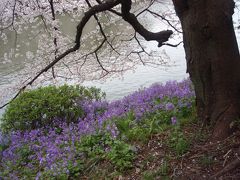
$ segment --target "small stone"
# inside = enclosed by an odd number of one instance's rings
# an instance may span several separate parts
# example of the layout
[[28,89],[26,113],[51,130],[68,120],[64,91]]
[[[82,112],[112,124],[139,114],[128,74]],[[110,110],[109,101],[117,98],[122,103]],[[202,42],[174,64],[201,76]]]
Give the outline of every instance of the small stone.
[[122,175],[119,175],[118,180],[123,180],[123,179]]
[[136,146],[131,146],[130,150],[131,149],[135,154],[136,152],[137,154],[138,150]]
[[140,171],[140,168],[136,168],[135,170],[137,174],[140,173],[141,169]]
[[141,163],[141,162],[137,163],[134,165],[138,168],[142,168],[143,166]]

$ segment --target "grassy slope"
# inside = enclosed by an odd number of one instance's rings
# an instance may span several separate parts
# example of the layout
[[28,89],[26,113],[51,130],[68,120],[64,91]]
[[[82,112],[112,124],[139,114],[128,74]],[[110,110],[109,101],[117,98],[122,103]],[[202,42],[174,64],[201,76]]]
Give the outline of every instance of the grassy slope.
[[[46,135],[46,131],[36,130],[13,135],[11,144],[4,148],[0,166],[0,177],[8,179],[34,179],[38,176],[42,179],[144,179],[148,180],[155,179],[208,179],[225,167],[238,157],[239,139],[239,134],[236,134],[222,142],[214,143],[209,142],[210,131],[206,130],[197,122],[194,103],[194,99],[189,82],[186,81],[181,83],[169,83],[164,86],[155,86],[135,93],[127,97],[122,100],[111,103],[107,106],[104,102],[104,112],[102,112],[102,104],[98,102],[94,105],[87,104],[85,108],[89,112],[84,121],[68,126],[64,124],[61,131],[51,130]],[[240,178],[240,170],[236,168],[223,174],[225,179],[236,179]],[[92,119],[92,109],[96,105],[95,115],[101,110],[101,116],[97,116],[97,119]],[[88,132],[84,135],[78,132],[85,130]],[[103,117],[108,117],[103,121]]]

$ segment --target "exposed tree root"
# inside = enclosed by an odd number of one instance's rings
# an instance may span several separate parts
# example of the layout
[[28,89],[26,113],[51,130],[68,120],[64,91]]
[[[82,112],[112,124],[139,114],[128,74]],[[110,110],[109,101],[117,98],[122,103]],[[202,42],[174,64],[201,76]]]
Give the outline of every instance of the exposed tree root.
[[224,168],[212,176],[211,179],[215,179],[233,170],[234,170],[240,166],[240,159],[238,158],[229,164]]

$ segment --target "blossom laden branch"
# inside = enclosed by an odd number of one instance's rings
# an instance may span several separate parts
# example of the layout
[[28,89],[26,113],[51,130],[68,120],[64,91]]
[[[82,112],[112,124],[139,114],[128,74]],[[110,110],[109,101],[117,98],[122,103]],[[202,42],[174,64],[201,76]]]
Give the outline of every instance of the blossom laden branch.
[[[108,39],[104,31],[99,19],[96,14],[94,14],[94,18],[96,21],[99,27],[101,33],[104,39],[111,48],[114,52],[115,51],[119,56],[120,54],[113,46],[108,40]],[[92,8],[92,5],[90,4],[89,0],[85,0],[89,7],[90,8]]]
[[44,72],[46,72],[62,59],[69,54],[79,49],[81,45],[80,41],[82,36],[83,30],[85,26],[89,20],[93,15],[107,10],[112,8],[120,3],[120,1],[118,0],[114,0],[112,1],[108,1],[104,3],[97,5],[94,6],[86,12],[77,27],[77,31],[75,39],[75,46],[71,48],[70,48],[63,53],[57,57],[49,64],[36,74],[29,82],[19,89],[19,90],[15,96],[8,102],[1,106],[0,105],[0,109],[4,108],[20,95],[21,92],[25,90],[28,86],[32,85]]
[[[91,17],[94,17],[98,24],[101,33],[104,38],[101,44],[92,53],[94,54],[97,61],[99,65],[107,74],[112,71],[105,68],[102,64],[97,54],[98,50],[103,46],[103,44],[107,42],[110,47],[114,50],[114,48],[108,40],[104,32],[100,22],[96,14],[101,13],[99,12],[109,11],[121,17],[132,26],[134,30],[142,36],[145,40],[150,41],[158,41],[158,46],[167,45],[163,43],[167,42],[170,37],[173,33],[171,30],[162,31],[155,33],[148,30],[138,21],[137,16],[130,12],[132,5],[132,0],[107,0],[103,2],[99,0],[97,0],[98,5],[92,6],[90,4],[90,9],[84,13],[82,18],[77,27],[77,31],[75,37],[75,45],[71,48],[68,49],[63,53],[55,57],[53,61],[43,68],[37,73],[36,73],[34,77],[21,88],[19,90],[15,96],[8,102],[0,107],[0,109],[6,106],[19,96],[19,94],[23,91],[29,86],[33,84],[41,75],[47,71],[52,68],[61,60],[66,56],[78,50],[81,46],[81,40],[84,28],[89,21]],[[147,53],[136,38],[138,44],[141,48],[142,51],[136,52],[142,62],[140,54],[141,52]],[[118,5],[121,5],[121,13],[120,13],[112,9]],[[53,3],[53,1],[50,1],[50,4]],[[51,12],[54,13],[54,8]],[[53,19],[55,15],[53,13]],[[89,2],[88,0],[85,2]],[[86,62],[86,58],[84,62]]]
[[130,13],[130,12],[132,5],[132,1],[130,0],[121,0],[121,2],[122,8],[121,6],[122,15],[123,19],[129,23],[134,29],[137,32],[148,41],[157,41],[158,43],[158,47],[160,47],[162,46],[164,42],[168,41],[168,40],[173,33],[173,31],[172,30],[168,30],[162,31],[155,33],[149,31],[142,25],[141,25],[136,16],[132,13]]

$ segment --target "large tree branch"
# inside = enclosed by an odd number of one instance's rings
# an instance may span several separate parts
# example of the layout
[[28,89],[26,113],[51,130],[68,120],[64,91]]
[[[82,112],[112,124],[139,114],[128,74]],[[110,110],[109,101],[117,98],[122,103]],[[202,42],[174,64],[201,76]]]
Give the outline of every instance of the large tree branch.
[[100,12],[102,12],[110,9],[119,4],[120,4],[120,0],[114,0],[110,1],[107,1],[104,3],[97,5],[96,5],[89,9],[89,11],[87,11],[81,21],[78,25],[77,28],[77,32],[75,41],[76,43],[75,47],[78,49],[80,48],[80,41],[82,34],[83,30],[83,26],[84,28],[86,24],[92,16]]
[[[56,57],[53,61],[41,70],[27,83],[21,88],[19,90],[15,96],[8,102],[0,107],[0,109],[6,106],[19,96],[19,94],[23,91],[29,86],[33,84],[42,74],[46,72],[56,64],[62,59],[69,54],[79,49],[81,45],[81,39],[84,27],[90,19],[93,16],[100,12],[108,11],[109,10],[114,13],[120,16],[132,26],[136,32],[137,32],[148,41],[149,41],[153,40],[158,42],[159,47],[165,44],[163,43],[167,41],[173,32],[170,30],[162,31],[155,33],[151,32],[144,28],[144,26],[140,24],[136,16],[132,13],[130,13],[132,2],[131,0],[107,0],[103,2],[99,1],[98,2],[99,4],[92,7],[85,13],[83,17],[79,23],[77,27],[77,30],[75,38],[75,45],[71,48],[70,48],[60,55]],[[111,10],[111,9],[120,4],[121,4],[121,13],[116,12]],[[108,40],[105,36],[104,38],[104,42]],[[101,67],[101,62],[97,59],[99,63]],[[104,36],[104,33],[102,33],[103,35]]]
[[[122,14],[112,9],[107,10],[109,11],[121,17],[122,17]],[[97,0],[95,1],[99,4],[102,4],[101,0]]]
[[162,46],[164,42],[168,41],[168,40],[173,33],[173,31],[169,30],[162,31],[155,33],[148,31],[144,26],[140,24],[136,16],[132,13],[130,13],[132,2],[131,0],[121,0],[121,2],[122,8],[121,6],[122,15],[123,19],[129,23],[134,29],[137,32],[142,36],[148,41],[154,40],[158,42],[158,47]]
[[96,14],[100,12],[102,12],[112,8],[120,3],[120,0],[111,0],[113,1],[108,1],[104,3],[97,5],[94,6],[86,12],[77,27],[77,32],[75,38],[75,46],[71,48],[70,48],[63,53],[57,57],[49,64],[35,75],[30,81],[21,88],[19,90],[15,96],[8,102],[1,106],[0,105],[0,109],[4,108],[6,106],[19,96],[19,94],[27,88],[27,86],[31,85],[45,72],[46,72],[62,59],[69,54],[79,49],[81,45],[80,41],[81,39],[82,33],[85,26],[91,17]]
[[[113,46],[108,40],[108,39],[101,24],[99,19],[95,13],[94,17],[99,27],[101,33],[104,38],[113,51],[115,51],[119,56],[120,54]],[[92,8],[92,5],[90,4],[89,0],[85,0],[89,7],[90,8]]]

